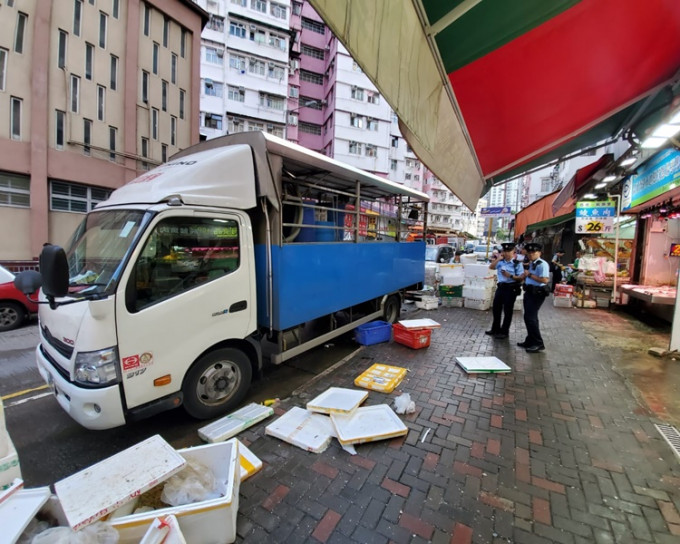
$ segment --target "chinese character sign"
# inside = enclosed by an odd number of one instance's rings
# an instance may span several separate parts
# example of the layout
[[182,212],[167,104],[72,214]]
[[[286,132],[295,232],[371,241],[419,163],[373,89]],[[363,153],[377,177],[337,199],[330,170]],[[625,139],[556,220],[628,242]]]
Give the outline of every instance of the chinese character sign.
[[575,228],[577,234],[592,234],[611,233],[613,230],[613,221],[616,214],[616,206],[613,200],[605,201],[580,201],[576,203],[576,209]]

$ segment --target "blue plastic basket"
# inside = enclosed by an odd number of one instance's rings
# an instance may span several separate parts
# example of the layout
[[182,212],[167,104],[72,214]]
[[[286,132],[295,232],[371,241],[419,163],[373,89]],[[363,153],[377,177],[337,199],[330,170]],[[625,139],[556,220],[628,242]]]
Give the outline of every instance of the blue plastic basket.
[[359,326],[355,330],[355,340],[362,345],[370,345],[390,341],[392,328],[391,324],[385,321],[373,321]]

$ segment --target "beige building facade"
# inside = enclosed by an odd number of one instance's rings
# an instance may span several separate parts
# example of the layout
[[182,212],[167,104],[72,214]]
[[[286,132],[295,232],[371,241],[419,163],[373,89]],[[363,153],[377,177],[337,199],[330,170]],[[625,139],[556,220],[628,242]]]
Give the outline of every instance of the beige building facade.
[[208,14],[189,0],[1,0],[0,5],[0,233],[0,262],[35,260],[45,242],[64,244],[85,213],[119,186],[199,140],[200,38]]

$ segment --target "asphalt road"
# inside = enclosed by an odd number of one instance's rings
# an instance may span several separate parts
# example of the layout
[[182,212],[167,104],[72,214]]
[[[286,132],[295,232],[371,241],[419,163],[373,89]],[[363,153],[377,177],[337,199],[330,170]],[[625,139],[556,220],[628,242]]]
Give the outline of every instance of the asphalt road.
[[[108,457],[153,435],[159,434],[177,449],[202,443],[196,431],[206,423],[191,418],[180,408],[119,428],[103,431],[91,431],[80,426],[65,413],[45,386],[35,366],[35,351],[38,341],[37,320],[17,330],[0,333],[0,395],[3,399],[7,428],[18,453],[22,474],[26,487],[49,485],[90,465]],[[329,367],[337,363],[358,348],[351,335],[345,335],[329,344],[315,349],[276,367],[268,367],[262,380],[254,383],[244,403],[259,402],[269,398],[285,398]]]

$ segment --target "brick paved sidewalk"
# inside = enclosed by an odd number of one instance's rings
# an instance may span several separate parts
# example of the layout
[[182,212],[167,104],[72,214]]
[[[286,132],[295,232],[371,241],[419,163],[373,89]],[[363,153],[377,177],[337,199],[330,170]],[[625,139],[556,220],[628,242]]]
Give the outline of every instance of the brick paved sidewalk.
[[[238,524],[238,542],[354,542],[537,543],[680,542],[680,463],[652,425],[658,421],[616,366],[623,360],[645,361],[647,348],[669,340],[630,318],[608,311],[553,308],[547,301],[540,315],[548,351],[531,355],[514,345],[525,336],[520,312],[516,312],[510,340],[494,340],[482,333],[490,323],[490,313],[450,307],[420,314],[438,320],[443,327],[433,333],[431,347],[418,351],[393,343],[364,347],[343,365],[279,406],[279,415],[293,406],[300,406],[330,386],[352,387],[354,378],[376,361],[411,369],[398,391],[409,392],[418,407],[415,414],[403,417],[410,431],[407,437],[357,446],[357,456],[346,454],[335,440],[324,454],[309,453],[264,434],[265,421],[239,436],[266,463],[262,471],[242,484]],[[454,362],[458,356],[495,355],[514,369],[509,375],[467,375]],[[395,396],[371,392],[365,404],[391,403]]]

